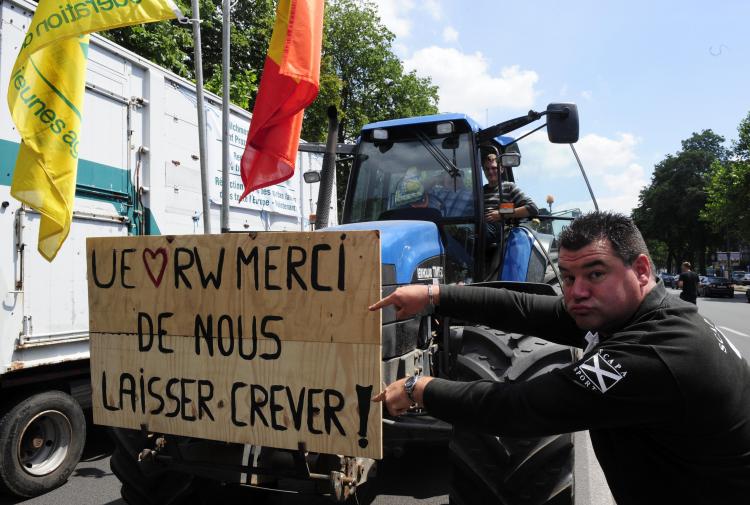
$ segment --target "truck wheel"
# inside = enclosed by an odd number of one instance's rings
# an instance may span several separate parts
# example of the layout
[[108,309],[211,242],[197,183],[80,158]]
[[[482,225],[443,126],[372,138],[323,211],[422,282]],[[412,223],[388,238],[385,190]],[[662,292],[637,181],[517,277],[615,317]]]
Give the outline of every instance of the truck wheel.
[[[453,472],[449,503],[456,505],[482,504],[569,505],[573,503],[574,495],[573,461],[574,457],[572,434],[568,434],[529,439],[493,436],[455,426],[450,445],[450,459]],[[538,338],[516,334],[509,334],[483,327],[471,326],[463,328],[462,344],[454,368],[454,379],[463,381],[490,379],[502,382],[514,382],[525,381],[573,362],[577,356],[574,349],[547,342]]]
[[176,505],[186,503],[195,503],[191,500],[193,492],[193,478],[190,474],[166,471],[152,463],[138,461],[138,454],[149,445],[144,436],[138,431],[117,428],[113,428],[111,432],[115,447],[114,451],[110,459],[110,467],[121,483],[121,495],[124,501],[130,505]]
[[8,406],[0,415],[0,487],[19,497],[33,497],[47,492],[65,483],[79,461],[85,444],[86,424],[83,412],[78,402],[66,393],[59,391],[47,391],[29,397]]

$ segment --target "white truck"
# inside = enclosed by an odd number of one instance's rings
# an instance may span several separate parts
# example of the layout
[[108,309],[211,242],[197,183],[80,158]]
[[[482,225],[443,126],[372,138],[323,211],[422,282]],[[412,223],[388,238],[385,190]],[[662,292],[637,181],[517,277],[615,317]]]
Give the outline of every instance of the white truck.
[[[10,188],[20,139],[4,103],[0,115],[0,487],[20,496],[39,495],[65,482],[77,463],[85,442],[87,408],[90,404],[88,316],[85,239],[94,236],[200,233],[204,230],[195,85],[99,36],[91,37],[73,223],[68,238],[52,264],[43,259],[36,250],[40,215],[11,197]],[[322,154],[300,153],[294,177],[282,184],[251,193],[243,202],[237,202],[243,189],[238,168],[250,122],[249,112],[232,106],[230,124],[230,230],[311,230],[319,183],[305,184],[302,173],[321,170]],[[37,4],[24,0],[0,0],[0,95],[5,103],[11,70]],[[206,92],[207,158],[209,175],[211,232],[218,233],[221,201],[221,98]],[[329,224],[336,224],[336,211],[332,211]]]

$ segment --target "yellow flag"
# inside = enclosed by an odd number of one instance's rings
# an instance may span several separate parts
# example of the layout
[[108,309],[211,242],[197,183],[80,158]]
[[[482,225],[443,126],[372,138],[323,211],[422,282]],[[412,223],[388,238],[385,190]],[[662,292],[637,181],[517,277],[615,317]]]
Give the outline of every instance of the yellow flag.
[[11,74],[8,96],[9,110],[22,140],[12,180],[11,193],[15,198],[35,209],[41,214],[38,248],[41,255],[50,261],[54,258],[68,234],[71,222],[75,192],[82,108],[84,96],[89,33],[102,30],[183,16],[172,0],[46,0],[40,2],[28,30]]

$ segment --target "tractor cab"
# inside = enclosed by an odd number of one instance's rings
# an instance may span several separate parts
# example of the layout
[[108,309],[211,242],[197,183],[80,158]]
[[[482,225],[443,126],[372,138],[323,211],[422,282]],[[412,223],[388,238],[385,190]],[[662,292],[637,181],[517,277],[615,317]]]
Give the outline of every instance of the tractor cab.
[[518,222],[501,224],[500,240],[485,219],[483,186],[488,182],[482,168],[482,152],[493,149],[502,168],[502,181],[514,181],[513,170],[520,162],[520,150],[512,137],[501,135],[491,136],[469,117],[462,114],[437,115],[378,122],[367,125],[363,128],[356,148],[343,216],[343,223],[364,223],[398,221],[402,231],[415,221],[427,221],[435,224],[438,232],[440,254],[444,271],[443,283],[467,283],[502,280],[543,282],[548,272],[543,246],[527,228],[514,230]]

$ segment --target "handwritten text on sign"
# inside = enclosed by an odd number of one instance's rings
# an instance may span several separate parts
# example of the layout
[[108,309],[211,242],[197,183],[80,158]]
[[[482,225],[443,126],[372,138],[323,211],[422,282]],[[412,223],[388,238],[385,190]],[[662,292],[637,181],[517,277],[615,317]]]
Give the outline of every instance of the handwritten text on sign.
[[310,451],[379,458],[382,452],[381,407],[369,401],[381,384],[380,314],[366,309],[380,294],[380,251],[377,231],[360,232],[276,233],[100,238],[87,240],[94,421],[100,424],[137,429],[144,423],[149,431],[291,449],[303,441]]

